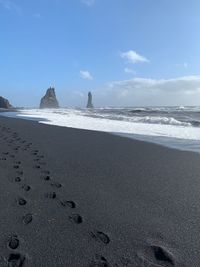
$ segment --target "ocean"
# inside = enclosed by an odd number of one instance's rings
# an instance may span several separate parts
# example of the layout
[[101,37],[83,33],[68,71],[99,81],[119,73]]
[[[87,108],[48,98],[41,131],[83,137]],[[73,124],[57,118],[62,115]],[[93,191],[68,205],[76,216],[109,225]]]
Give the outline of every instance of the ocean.
[[11,112],[1,113],[2,115],[27,119],[36,120],[42,123],[59,126],[107,132],[145,141],[152,142],[178,149],[200,152],[200,106],[193,106],[191,107],[182,106],[178,107],[137,107],[115,108],[111,107],[90,109],[72,108],[48,109],[22,109],[16,112]]

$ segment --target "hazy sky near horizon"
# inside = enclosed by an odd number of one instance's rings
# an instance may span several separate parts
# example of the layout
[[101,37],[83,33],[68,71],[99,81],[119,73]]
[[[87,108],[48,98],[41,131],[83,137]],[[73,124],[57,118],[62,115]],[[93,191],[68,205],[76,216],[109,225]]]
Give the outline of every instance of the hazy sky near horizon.
[[0,95],[7,97],[14,106],[37,106],[46,89],[50,86],[55,86],[60,105],[67,106],[85,106],[88,90],[93,92],[95,106],[103,106],[180,105],[200,105],[200,36],[199,32],[200,26],[200,0],[194,0],[60,0],[0,0]]

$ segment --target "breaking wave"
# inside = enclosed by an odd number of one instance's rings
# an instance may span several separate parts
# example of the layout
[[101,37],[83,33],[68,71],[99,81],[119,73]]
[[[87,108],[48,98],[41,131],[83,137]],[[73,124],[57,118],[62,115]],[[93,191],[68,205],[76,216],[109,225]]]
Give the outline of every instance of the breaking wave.
[[70,127],[74,128],[90,130],[101,131],[113,133],[128,134],[144,135],[149,136],[156,136],[189,140],[200,140],[200,127],[193,127],[194,121],[189,122],[185,120],[182,113],[181,119],[170,116],[162,116],[162,112],[160,111],[158,116],[130,116],[130,110],[124,109],[97,109],[93,110],[79,109],[72,109],[66,108],[68,109],[47,110],[49,109],[43,110],[36,109],[28,110],[21,110],[18,116],[28,118],[37,118],[42,123],[66,127]]
[[200,152],[200,107],[181,107],[147,107],[111,108],[86,109],[76,108],[77,109],[69,108],[56,109],[50,110],[46,109],[42,110],[38,109],[23,109],[16,113],[1,113],[7,116],[16,117],[32,120],[36,120],[41,123],[66,127],[106,132],[118,134],[132,138],[149,141],[173,147]]

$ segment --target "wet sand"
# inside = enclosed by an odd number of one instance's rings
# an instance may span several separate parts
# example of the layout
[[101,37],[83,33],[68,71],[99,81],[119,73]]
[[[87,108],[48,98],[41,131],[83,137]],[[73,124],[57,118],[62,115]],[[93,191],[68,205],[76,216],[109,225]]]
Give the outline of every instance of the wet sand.
[[45,125],[30,121],[0,117],[0,266],[38,266],[109,267],[183,266],[198,267],[200,262],[200,154],[170,149],[154,144],[129,139],[104,133],[81,130]]

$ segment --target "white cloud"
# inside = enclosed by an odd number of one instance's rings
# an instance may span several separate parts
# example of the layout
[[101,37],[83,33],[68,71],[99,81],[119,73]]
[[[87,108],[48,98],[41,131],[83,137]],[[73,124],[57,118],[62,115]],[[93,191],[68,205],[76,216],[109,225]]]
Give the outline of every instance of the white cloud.
[[80,70],[80,77],[83,79],[89,80],[93,80],[93,78],[89,71],[85,70]]
[[162,79],[140,78],[135,78],[130,80],[118,81],[113,82],[109,83],[109,87],[111,88],[115,88],[115,90],[123,91],[124,90],[128,90],[129,94],[135,93],[136,92],[141,93],[141,92],[149,94],[149,93],[154,94],[164,93],[173,94],[179,93],[184,94],[189,92],[193,94],[200,91],[200,76],[184,76],[186,77],[181,77],[173,79]]
[[81,3],[85,4],[86,6],[90,7],[94,5],[96,0],[81,0]]
[[135,64],[138,63],[142,63],[149,62],[149,60],[143,56],[132,50],[128,50],[130,51],[120,53],[121,58],[125,59],[127,62]]
[[124,68],[124,72],[128,74],[136,74],[136,72],[132,69],[128,68]]
[[[190,76],[180,77],[172,79],[162,79],[142,78],[138,77],[121,81],[113,81],[108,83],[103,86],[96,89],[92,88],[93,98],[96,107],[101,106],[101,107],[110,106],[126,106],[130,107],[137,106],[165,106],[163,105],[171,106],[175,105],[180,106],[192,105],[199,106],[200,100],[200,75],[198,76]],[[80,106],[85,107],[87,100],[87,96],[88,90],[81,90],[78,88],[74,88],[73,90],[69,91],[66,90],[64,96],[60,97],[63,101],[62,105],[75,106]]]
[[101,106],[141,106],[146,105],[150,106],[157,105],[155,106],[170,105],[199,105],[200,101],[200,75],[198,76],[190,76],[180,77],[172,79],[161,79],[141,78],[137,77],[129,80],[119,81],[114,81],[109,83],[105,87],[95,91],[94,93],[97,104]]

